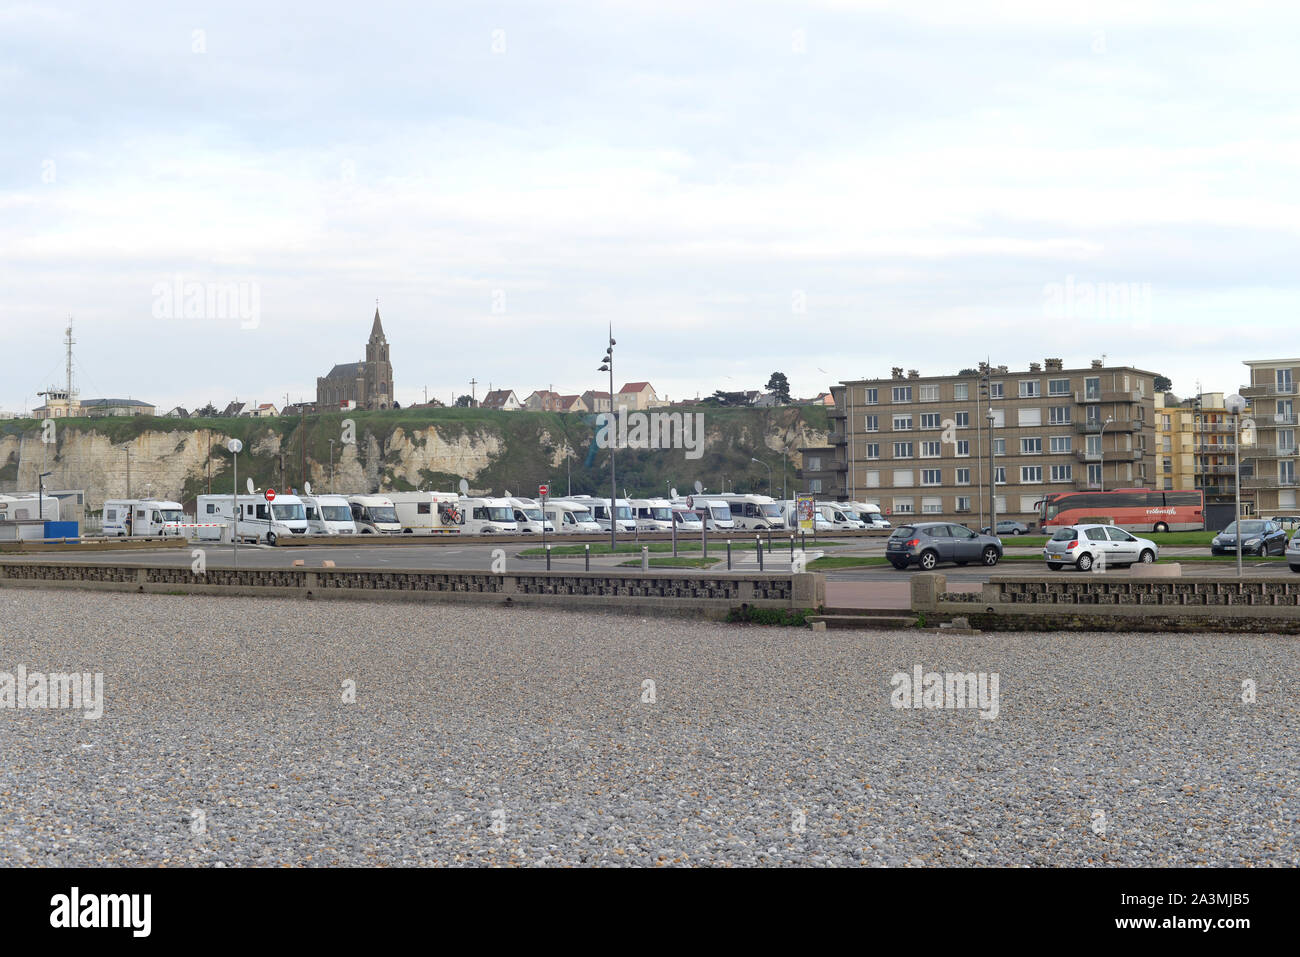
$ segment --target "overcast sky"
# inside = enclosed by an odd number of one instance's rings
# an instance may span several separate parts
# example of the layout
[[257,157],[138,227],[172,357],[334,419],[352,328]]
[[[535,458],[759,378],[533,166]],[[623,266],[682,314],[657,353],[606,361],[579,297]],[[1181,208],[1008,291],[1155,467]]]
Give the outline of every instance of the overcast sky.
[[[1240,360],[1297,355],[1300,120],[1296,5],[1103,2],[1083,4],[937,2],[439,3],[96,2],[7,5],[0,0],[0,409],[20,411],[63,375],[62,328],[74,316],[82,397],[139,397],[162,406],[309,397],[333,363],[360,360],[378,298],[402,403],[501,386],[574,392],[607,386],[598,368],[607,322],[615,324],[617,381],[648,380],[671,398],[764,386],[772,370],[786,371],[796,396],[812,396],[839,379],[888,374],[891,365],[949,374],[986,357],[1016,369],[1053,355],[1076,367],[1097,356],[1169,374],[1178,392],[1233,390],[1247,377]],[[161,291],[179,281],[206,291],[240,283],[249,315],[187,315]]]

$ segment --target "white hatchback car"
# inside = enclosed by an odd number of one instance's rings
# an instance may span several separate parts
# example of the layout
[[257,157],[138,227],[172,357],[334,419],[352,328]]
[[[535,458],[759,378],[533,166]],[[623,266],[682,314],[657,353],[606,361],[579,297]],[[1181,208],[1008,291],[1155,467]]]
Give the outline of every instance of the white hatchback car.
[[1082,524],[1058,528],[1044,546],[1044,558],[1049,569],[1055,571],[1068,564],[1082,571],[1089,571],[1095,566],[1127,566],[1138,563],[1147,564],[1155,562],[1159,556],[1158,546],[1150,540],[1136,537],[1124,530],[1111,525]]

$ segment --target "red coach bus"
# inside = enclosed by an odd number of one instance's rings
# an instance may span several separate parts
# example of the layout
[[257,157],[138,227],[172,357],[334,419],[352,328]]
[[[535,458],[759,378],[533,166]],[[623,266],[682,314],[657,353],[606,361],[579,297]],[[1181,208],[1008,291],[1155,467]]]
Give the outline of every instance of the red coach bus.
[[1200,531],[1205,528],[1203,491],[1199,490],[1189,491],[1156,491],[1138,488],[1127,488],[1104,492],[1100,491],[1065,492],[1049,495],[1039,503],[1040,526],[1046,529],[1077,524],[1084,521],[1105,518],[1124,529],[1137,532]]

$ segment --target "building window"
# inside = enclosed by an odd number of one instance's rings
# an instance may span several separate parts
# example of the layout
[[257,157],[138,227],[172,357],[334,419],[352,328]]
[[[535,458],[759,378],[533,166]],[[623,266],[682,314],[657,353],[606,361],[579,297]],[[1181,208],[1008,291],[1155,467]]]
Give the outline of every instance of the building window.
[[1049,442],[1049,450],[1053,453],[1068,453],[1072,451],[1072,436],[1051,436]]
[[1017,422],[1019,427],[1034,427],[1042,425],[1041,408],[1022,408],[1017,411]]
[[893,498],[893,513],[898,514],[910,515],[914,513],[914,500],[910,498]]
[[1062,396],[1069,395],[1071,391],[1069,379],[1051,379],[1049,382],[1049,396]]
[[810,479],[808,485],[810,493],[820,493],[823,491],[822,480],[818,479]]
[[921,484],[924,486],[937,486],[942,484],[941,469],[921,469]]
[[995,484],[1006,484],[1006,467],[996,467],[994,470],[994,480]]
[[864,403],[862,404],[871,405],[878,404],[878,388],[868,388],[864,390]]
[[970,440],[957,440],[955,444],[955,453],[956,457],[970,457]]
[[955,511],[959,513],[967,513],[971,511],[971,498],[968,496],[957,496],[955,500],[956,504]]
[[1003,398],[1005,394],[1004,387],[1004,383],[1000,382],[994,382],[990,384],[990,398]]
[[922,497],[922,510],[924,514],[942,514],[942,499],[938,497]]
[[971,468],[959,468],[955,470],[955,484],[960,486],[971,484]]
[[954,420],[956,428],[969,428],[970,414],[968,411],[963,411],[954,413]]
[[820,471],[822,468],[820,456],[809,456],[807,462],[807,471]]
[[1087,467],[1087,479],[1089,487],[1095,487],[1100,488],[1102,480],[1102,468],[1100,464],[1089,464]]
[[920,428],[923,430],[937,430],[942,427],[941,420],[941,415],[938,413],[924,413],[920,415]]
[[954,401],[965,401],[969,399],[969,383],[956,383],[954,386]]
[[1036,437],[1032,438],[1021,438],[1021,454],[1026,455],[1035,455],[1042,454],[1042,441],[1041,437]]
[[866,473],[866,487],[871,488],[878,488],[880,484],[880,472],[877,470],[868,470]]
[[940,388],[938,384],[933,384],[929,385],[923,385],[918,388],[918,399],[922,402],[936,402],[940,400]]
[[879,431],[879,415],[868,415],[864,417],[864,432],[875,432]]
[[1041,466],[1022,466],[1020,477],[1021,484],[1040,484],[1043,480],[1043,470]]
[[992,409],[993,420],[992,424],[994,428],[1001,428],[1005,427],[1005,409]]
[[1049,408],[1049,423],[1055,425],[1070,424],[1072,420],[1071,414],[1072,410],[1070,406],[1054,406]]
[[1040,380],[1019,380],[1019,397],[1023,398],[1036,397],[1041,396],[1041,384]]
[[938,458],[941,454],[941,443],[937,441],[928,441],[920,443],[920,455],[924,458]]
[[892,387],[892,401],[896,403],[912,402],[912,387],[907,386]]
[[893,475],[893,486],[897,488],[910,487],[914,486],[914,473],[910,470],[894,470]]
[[1084,379],[1085,385],[1085,399],[1092,400],[1099,400],[1101,395],[1101,381],[1100,377],[1089,377]]
[[894,445],[894,452],[893,457],[897,459],[913,457],[913,443],[907,442],[896,442]]
[[993,439],[993,454],[996,456],[1004,456],[1006,453],[1006,440],[1002,438]]
[[911,431],[913,427],[913,417],[910,415],[894,415],[892,422],[892,427],[894,431]]
[[1072,481],[1072,465],[1055,465],[1051,466],[1051,482],[1068,482]]
[[865,447],[865,457],[870,460],[879,459],[880,455],[880,445],[877,443],[868,443]]

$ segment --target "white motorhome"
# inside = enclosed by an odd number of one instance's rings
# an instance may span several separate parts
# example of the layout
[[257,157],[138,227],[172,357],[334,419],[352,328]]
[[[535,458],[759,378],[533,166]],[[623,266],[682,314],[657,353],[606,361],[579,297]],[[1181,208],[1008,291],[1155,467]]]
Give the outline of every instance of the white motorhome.
[[35,495],[0,495],[0,521],[42,520],[59,521],[59,500],[48,495],[43,496]]
[[698,511],[710,531],[719,530],[733,530],[736,526],[730,507],[727,502],[718,496],[710,495],[695,495],[684,499],[674,500],[674,506],[681,506]]
[[402,529],[394,504],[387,495],[372,494],[368,495],[349,495],[347,499],[358,534],[400,534]]
[[300,496],[304,506],[309,533],[317,535],[356,535],[357,530],[347,498],[341,495],[322,494]]
[[520,533],[530,533],[541,534],[544,526],[547,533],[555,532],[555,525],[543,515],[542,509],[534,500],[515,497],[506,499],[511,505]]
[[595,520],[588,504],[584,502],[566,499],[556,499],[546,501],[544,511],[545,517],[559,534],[599,533],[602,529]]
[[107,537],[130,537],[177,536],[185,534],[186,530],[182,527],[186,521],[182,505],[176,502],[164,500],[107,500],[104,504],[101,526],[102,534]]
[[817,510],[834,529],[845,530],[856,530],[866,528],[866,523],[858,519],[851,509],[840,503],[821,503],[816,506]]
[[[637,524],[629,500],[625,499],[615,499],[613,508],[614,520],[617,531],[631,534],[637,532]],[[611,516],[610,500],[598,498],[584,498],[590,505],[592,513],[602,530],[606,531],[610,530]]]
[[459,502],[460,521],[462,532],[466,534],[483,534],[518,533],[518,527],[514,517],[514,510],[508,499],[500,498],[473,497],[460,497]]
[[629,503],[632,509],[637,529],[644,532],[670,531],[673,524],[672,505],[667,499],[657,498],[649,499],[632,499]]
[[681,507],[674,506],[672,510],[673,521],[676,525],[679,534],[694,534],[703,532],[703,521],[698,512]]
[[413,491],[409,492],[390,492],[387,497],[392,500],[403,534],[458,534],[462,531],[459,522],[459,496],[453,492]]
[[758,530],[783,528],[784,522],[780,507],[770,496],[750,494],[725,494],[720,497],[729,504],[736,528]]
[[885,518],[878,505],[859,502],[848,503],[861,521],[865,522],[868,529],[875,528],[882,529],[892,527],[891,523]]
[[306,534],[308,530],[305,507],[300,497],[290,494],[278,495],[273,503],[269,503],[260,494],[235,496],[216,494],[199,495],[197,500],[199,537],[205,539],[221,538],[221,529],[212,527],[213,522],[228,526],[232,535],[242,541],[255,541],[275,545],[282,538]]

